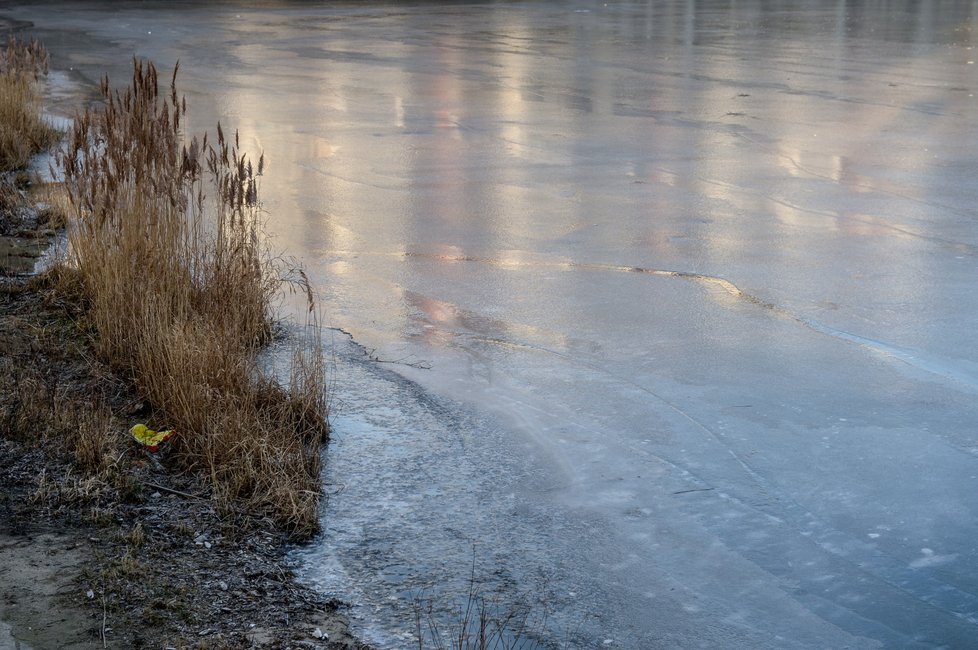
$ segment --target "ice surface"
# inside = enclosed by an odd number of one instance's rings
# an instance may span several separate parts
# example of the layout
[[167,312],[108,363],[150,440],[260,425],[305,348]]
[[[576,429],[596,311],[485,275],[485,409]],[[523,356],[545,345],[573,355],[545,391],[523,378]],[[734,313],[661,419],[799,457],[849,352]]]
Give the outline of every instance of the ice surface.
[[541,636],[562,647],[654,648],[969,647],[978,635],[978,345],[978,224],[977,18],[973,3],[798,2],[741,2],[273,3],[0,3],[0,13],[34,21],[61,68],[94,81],[104,71],[124,81],[129,55],[151,56],[165,69],[178,59],[195,129],[221,120],[270,161],[262,187],[277,245],[302,259],[322,292],[335,335],[334,441],[328,452],[325,533],[318,546],[297,552],[307,580],[354,602],[362,633],[388,646],[408,645],[412,598],[422,589],[446,602],[464,595],[471,565],[487,591],[547,613]]

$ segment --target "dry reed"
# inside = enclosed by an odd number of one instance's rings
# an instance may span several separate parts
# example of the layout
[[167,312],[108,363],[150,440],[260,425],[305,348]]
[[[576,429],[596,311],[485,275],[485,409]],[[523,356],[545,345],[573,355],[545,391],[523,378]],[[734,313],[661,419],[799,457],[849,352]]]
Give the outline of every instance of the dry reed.
[[318,524],[320,447],[327,434],[323,358],[319,347],[296,351],[291,379],[284,386],[261,372],[255,355],[272,334],[272,305],[284,275],[264,245],[257,186],[265,160],[254,165],[240,149],[237,134],[229,138],[218,124],[216,142],[209,144],[207,135],[186,142],[181,126],[187,103],[177,95],[175,68],[168,95],[161,94],[155,65],[134,61],[132,84],[123,92],[111,90],[107,78],[102,83],[104,106],[79,115],[60,160],[73,213],[69,230],[70,262],[85,289],[98,335],[98,351],[115,367],[128,374],[155,409],[160,425],[178,430],[172,443],[177,461],[209,476],[216,502],[227,509],[243,504],[249,512],[269,517],[282,528],[301,536],[314,532]]
[[0,49],[0,169],[5,171],[25,168],[36,153],[54,144],[58,137],[58,132],[42,118],[37,81],[48,72],[48,53],[40,43],[32,39],[28,43],[9,37],[6,49]]

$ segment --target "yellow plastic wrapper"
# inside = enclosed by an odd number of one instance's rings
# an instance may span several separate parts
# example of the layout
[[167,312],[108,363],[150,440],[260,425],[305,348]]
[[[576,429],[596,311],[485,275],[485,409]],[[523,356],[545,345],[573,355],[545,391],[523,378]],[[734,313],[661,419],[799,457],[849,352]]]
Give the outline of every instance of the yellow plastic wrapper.
[[151,452],[156,452],[160,444],[168,439],[176,433],[172,430],[167,430],[157,431],[150,429],[145,424],[136,424],[130,430],[130,432],[136,440],[146,447]]

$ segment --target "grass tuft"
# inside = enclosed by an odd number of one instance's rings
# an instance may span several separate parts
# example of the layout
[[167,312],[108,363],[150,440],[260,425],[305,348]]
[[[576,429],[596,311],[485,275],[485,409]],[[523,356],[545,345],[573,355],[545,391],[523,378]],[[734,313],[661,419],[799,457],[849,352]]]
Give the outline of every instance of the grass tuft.
[[36,39],[26,42],[10,37],[5,49],[0,49],[0,170],[24,169],[35,154],[55,144],[59,136],[58,131],[43,119],[37,83],[48,71],[48,53]]
[[209,475],[214,497],[222,508],[234,509],[241,505],[301,537],[318,528],[320,446],[327,436],[324,362],[320,348],[296,351],[291,380],[282,385],[261,371],[256,354],[273,333],[273,303],[285,274],[265,247],[257,181],[264,159],[256,168],[239,148],[237,134],[229,140],[220,124],[213,144],[206,135],[186,141],[182,130],[187,104],[177,95],[175,69],[166,94],[162,93],[155,65],[135,60],[131,85],[124,91],[112,91],[106,78],[101,85],[105,106],[79,115],[59,160],[64,172],[71,215],[69,226],[70,273],[87,298],[101,356],[132,379],[154,410],[161,427],[178,431],[171,442],[177,463]]

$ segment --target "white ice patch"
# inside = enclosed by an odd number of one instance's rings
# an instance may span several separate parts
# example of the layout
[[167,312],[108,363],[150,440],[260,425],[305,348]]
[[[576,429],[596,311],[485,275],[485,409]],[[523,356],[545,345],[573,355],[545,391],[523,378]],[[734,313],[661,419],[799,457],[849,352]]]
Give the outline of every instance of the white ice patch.
[[922,557],[910,562],[909,567],[916,569],[943,565],[953,561],[957,558],[957,554],[939,555],[934,553],[933,549],[927,548],[921,548]]

